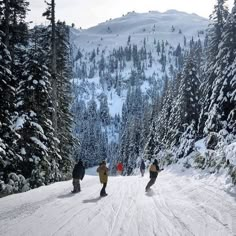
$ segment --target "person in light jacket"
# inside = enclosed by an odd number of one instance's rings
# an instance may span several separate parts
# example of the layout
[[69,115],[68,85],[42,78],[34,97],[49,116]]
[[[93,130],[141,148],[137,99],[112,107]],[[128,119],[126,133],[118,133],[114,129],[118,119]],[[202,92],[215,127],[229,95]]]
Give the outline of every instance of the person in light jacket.
[[100,196],[102,197],[107,196],[106,189],[107,184],[108,180],[108,173],[109,169],[107,168],[105,160],[103,161],[102,161],[97,169],[98,174],[99,172],[99,177],[100,181],[103,186],[100,192]]

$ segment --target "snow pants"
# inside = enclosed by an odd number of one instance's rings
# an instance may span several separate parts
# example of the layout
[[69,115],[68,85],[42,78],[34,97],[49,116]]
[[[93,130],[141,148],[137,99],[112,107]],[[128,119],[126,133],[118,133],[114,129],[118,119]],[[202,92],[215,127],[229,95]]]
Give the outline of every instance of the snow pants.
[[105,191],[107,183],[103,183],[103,186],[100,192],[100,196],[102,196],[106,195],[106,191]]
[[145,169],[140,169],[141,175],[143,178],[145,171]]
[[155,183],[156,179],[157,178],[151,178],[146,187],[146,191],[150,189],[151,186]]
[[80,186],[80,179],[75,179],[74,177],[73,182],[73,186],[74,188],[73,192],[80,192],[81,191]]

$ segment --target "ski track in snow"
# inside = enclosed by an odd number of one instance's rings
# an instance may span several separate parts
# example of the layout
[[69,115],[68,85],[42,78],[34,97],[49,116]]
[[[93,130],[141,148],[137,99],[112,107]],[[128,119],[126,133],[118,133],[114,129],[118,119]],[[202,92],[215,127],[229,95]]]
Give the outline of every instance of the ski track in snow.
[[98,197],[101,187],[97,176],[92,176],[86,175],[81,185],[83,191],[75,195],[70,193],[72,186],[71,181],[57,183],[43,187],[24,193],[10,196],[0,199],[0,235],[9,236],[55,236],[59,235],[100,236],[150,236],[154,235],[163,236],[173,235],[174,236],[212,236],[236,236],[236,197],[228,194],[219,188],[210,184],[203,180],[199,180],[187,175],[180,175],[167,171],[163,171],[159,175],[155,184],[150,192],[145,193],[144,189],[149,179],[147,174],[145,177],[136,176],[124,177],[120,176],[114,177],[109,177],[107,189],[108,196],[103,198]]

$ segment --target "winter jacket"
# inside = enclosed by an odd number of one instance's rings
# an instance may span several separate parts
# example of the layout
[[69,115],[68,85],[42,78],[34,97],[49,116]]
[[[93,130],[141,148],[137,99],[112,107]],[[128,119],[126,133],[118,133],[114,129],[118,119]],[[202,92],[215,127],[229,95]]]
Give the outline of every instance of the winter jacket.
[[79,161],[74,167],[73,171],[72,176],[74,179],[78,179],[82,180],[84,178],[85,172],[85,167],[84,167],[82,162]]
[[159,170],[160,170],[158,165],[155,163],[153,163],[150,167],[149,171],[150,173],[150,178],[157,178]]
[[142,161],[140,166],[140,170],[144,170],[145,169],[145,165],[144,161]]
[[117,167],[117,171],[123,171],[123,167],[122,163],[118,163]]
[[99,174],[100,181],[102,184],[107,183],[108,179],[108,169],[105,164],[101,164],[97,169],[97,171]]

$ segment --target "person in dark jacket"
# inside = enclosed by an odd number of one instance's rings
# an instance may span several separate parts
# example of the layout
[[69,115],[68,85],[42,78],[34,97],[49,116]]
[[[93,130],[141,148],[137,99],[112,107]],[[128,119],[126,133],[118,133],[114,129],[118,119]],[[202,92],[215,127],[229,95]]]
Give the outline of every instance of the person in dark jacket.
[[143,178],[145,171],[145,164],[143,159],[141,162],[140,169],[141,175]]
[[150,190],[150,188],[155,182],[159,172],[160,172],[160,169],[158,165],[158,161],[155,159],[153,163],[150,167],[149,171],[150,173],[150,180],[147,185],[145,189],[146,191],[146,192]]
[[74,189],[73,189],[72,193],[77,193],[81,191],[80,184],[80,179],[81,181],[84,177],[85,173],[85,168],[83,164],[82,160],[79,160],[77,164],[74,167],[72,175],[73,179],[73,185]]

